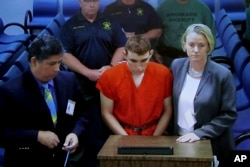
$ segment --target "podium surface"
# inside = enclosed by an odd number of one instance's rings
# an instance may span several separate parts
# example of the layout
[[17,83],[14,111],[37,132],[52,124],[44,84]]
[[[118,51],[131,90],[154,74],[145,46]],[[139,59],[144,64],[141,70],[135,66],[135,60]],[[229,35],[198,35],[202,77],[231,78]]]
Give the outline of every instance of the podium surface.
[[[97,156],[100,162],[100,167],[212,167],[213,157],[212,150],[210,140],[202,140],[191,143],[176,143],[177,136],[155,136],[157,137],[149,136],[129,136],[111,135],[106,142],[100,151]],[[146,155],[124,154],[118,154],[118,148],[119,146],[154,147],[166,147],[168,146],[173,147],[173,155]]]

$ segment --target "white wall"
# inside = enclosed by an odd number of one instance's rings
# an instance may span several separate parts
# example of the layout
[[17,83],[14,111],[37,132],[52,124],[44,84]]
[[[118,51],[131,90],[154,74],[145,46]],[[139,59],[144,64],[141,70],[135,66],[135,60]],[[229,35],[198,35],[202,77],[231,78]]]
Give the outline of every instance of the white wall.
[[[0,16],[5,24],[12,22],[17,22],[23,24],[26,10],[31,9],[32,9],[33,1],[34,0],[0,0]],[[12,34],[20,33],[21,31],[20,29],[12,28],[14,29],[10,28],[12,29],[8,29],[7,33]]]

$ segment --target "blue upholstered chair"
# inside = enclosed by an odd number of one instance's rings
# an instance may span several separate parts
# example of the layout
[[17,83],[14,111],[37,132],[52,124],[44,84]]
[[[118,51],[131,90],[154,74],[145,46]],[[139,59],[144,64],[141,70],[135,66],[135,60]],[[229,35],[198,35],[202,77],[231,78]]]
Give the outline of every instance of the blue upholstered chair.
[[243,88],[245,89],[248,99],[249,103],[250,101],[250,76],[249,78],[250,70],[250,60],[246,65],[242,73],[241,79],[242,81]]
[[6,82],[6,81],[15,77],[21,74],[22,72],[20,68],[14,64],[9,68],[9,69],[3,76],[1,79],[2,81]]
[[[31,10],[27,10],[25,14],[24,22],[24,26],[29,32],[32,36],[32,40],[42,29],[44,29],[51,20],[57,15],[59,7],[58,2],[58,0],[33,0],[33,8],[31,12]],[[72,4],[74,1],[71,0]]]
[[225,44],[222,37],[224,32],[230,24],[232,24],[227,15],[226,11],[223,9],[221,9],[215,17],[215,23],[217,32],[216,37],[216,44],[214,50],[211,55],[214,56],[227,56],[227,53],[225,48]]
[[3,53],[14,53],[16,52],[23,47],[24,47],[24,44],[20,42],[12,42],[14,43],[6,44],[1,44],[0,42],[0,54]]
[[[47,31],[47,32],[48,33],[53,36],[58,37],[59,37],[59,32],[61,27],[65,22],[66,21],[63,15],[64,14],[58,13],[52,21],[50,21],[50,22],[46,27],[44,31]],[[41,35],[43,34],[38,34]],[[46,33],[46,32],[43,32],[45,33]]]
[[217,14],[215,18],[215,22],[217,29],[221,23],[222,20],[226,17],[227,17],[227,13],[226,13],[225,9],[220,9]]
[[241,46],[236,52],[235,55],[232,60],[233,60],[234,67],[235,71],[234,76],[236,85],[236,89],[238,90],[242,88],[242,83],[241,79],[242,77],[243,71],[245,67],[250,61],[250,55],[248,51],[247,51],[245,47]]
[[[52,31],[48,31],[46,28],[44,29],[40,32],[38,32],[40,33],[36,36],[39,37],[46,34],[47,35],[52,35],[51,32]],[[32,43],[32,42],[31,41],[31,43]]]
[[[18,23],[9,23],[5,25],[4,24],[2,18],[0,18],[0,43],[3,44],[7,44],[15,42],[19,42],[24,43],[27,47],[30,41],[31,36],[24,27],[24,26]],[[18,27],[18,28],[23,30],[24,33],[22,34],[10,35],[5,33],[5,30],[9,29],[7,28],[11,28],[13,27]]]
[[226,9],[224,10],[227,12],[230,19],[231,21],[232,19],[233,24],[241,24],[246,18],[245,12],[245,8],[242,0],[220,0],[220,8]]
[[250,148],[250,120],[249,122],[250,114],[250,86],[249,88],[250,83],[250,79],[249,75],[250,71],[250,62],[248,62],[245,67],[243,71],[241,76],[242,84],[243,87],[241,91],[244,91],[245,94],[243,96],[239,95],[236,97],[241,99],[239,100],[243,100],[249,103],[247,108],[240,110],[239,108],[238,112],[238,116],[236,121],[232,128],[236,143],[236,149],[239,150],[249,150]]
[[233,26],[232,22],[228,16],[227,14],[224,18],[223,16],[223,18],[220,22],[219,24],[218,22],[217,28],[218,34],[219,32],[220,37],[222,40],[222,42],[224,42],[223,39],[224,34],[226,31],[228,27]]
[[60,27],[59,26],[55,21],[56,20],[52,20],[46,27],[45,29],[49,32],[50,35],[57,37],[59,36]]
[[13,54],[11,53],[5,52],[7,53],[1,53],[0,56],[0,79],[5,72],[6,72],[10,65],[9,66],[9,62],[11,62],[13,58]]
[[228,25],[224,30],[222,33],[222,34],[221,38],[223,43],[225,44],[229,42],[230,38],[234,35],[237,34],[237,31],[233,24],[228,24]]
[[233,33],[230,38],[228,38],[226,43],[225,44],[225,49],[226,49],[228,54],[227,55],[230,59],[234,60],[234,58],[236,55],[236,53],[239,49],[240,48],[243,46],[242,42],[238,34],[239,33]]
[[61,27],[65,22],[66,21],[62,13],[58,13],[54,18],[53,20],[54,20],[59,27]]
[[79,0],[62,0],[62,13],[65,18],[66,21],[68,19],[80,10],[80,5],[78,1]]
[[25,71],[26,70],[29,68],[28,53],[26,50],[24,51],[23,52],[19,57],[18,57],[14,63],[21,71]]
[[12,54],[7,52],[5,53],[0,54],[0,70],[2,65],[3,65],[10,60],[11,60]]
[[250,149],[250,131],[246,132],[244,132],[235,138],[236,150],[242,150],[249,151]]
[[243,70],[240,80],[242,83],[242,89],[241,87],[238,91],[237,89],[237,98],[236,107],[238,111],[244,110],[248,108],[250,108],[250,89],[249,87],[250,83],[250,79],[249,75],[250,71],[250,62],[248,61]]
[[12,55],[8,57],[8,60],[7,58],[4,60],[7,60],[3,62],[0,68],[0,79],[3,75],[10,67],[14,62],[16,59],[26,48],[23,43],[17,42],[9,44],[0,44],[0,58],[1,56]]
[[224,66],[229,69],[233,74],[234,72],[234,68],[232,60],[225,56],[212,56],[211,59],[212,60]]

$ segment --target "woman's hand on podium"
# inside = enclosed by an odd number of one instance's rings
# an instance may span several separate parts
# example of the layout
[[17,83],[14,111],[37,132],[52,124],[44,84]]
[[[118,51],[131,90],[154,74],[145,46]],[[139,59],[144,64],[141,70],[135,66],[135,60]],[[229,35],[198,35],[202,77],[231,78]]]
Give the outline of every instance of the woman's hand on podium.
[[179,138],[176,139],[177,142],[194,142],[200,140],[200,136],[199,138],[195,133],[188,133],[184,135],[179,137]]

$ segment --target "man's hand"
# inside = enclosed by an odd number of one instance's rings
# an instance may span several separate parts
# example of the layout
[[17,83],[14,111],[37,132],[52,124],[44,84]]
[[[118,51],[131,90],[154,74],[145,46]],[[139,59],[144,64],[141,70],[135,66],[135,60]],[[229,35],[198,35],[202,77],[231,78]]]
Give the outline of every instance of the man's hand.
[[101,67],[98,71],[102,74],[108,69],[112,67],[110,65],[106,65],[106,66]]
[[68,151],[69,149],[71,153],[75,152],[75,151],[77,148],[79,144],[78,138],[76,134],[72,133],[71,133],[69,134],[68,134],[63,145],[63,148],[61,149]]
[[38,134],[38,142],[39,142],[43,145],[47,146],[50,149],[52,149],[56,147],[60,142],[58,136],[54,133],[50,131],[39,131]]
[[85,76],[90,80],[95,82],[96,81],[100,78],[101,74],[102,74],[100,70],[94,69],[87,69],[89,70],[85,72]]

